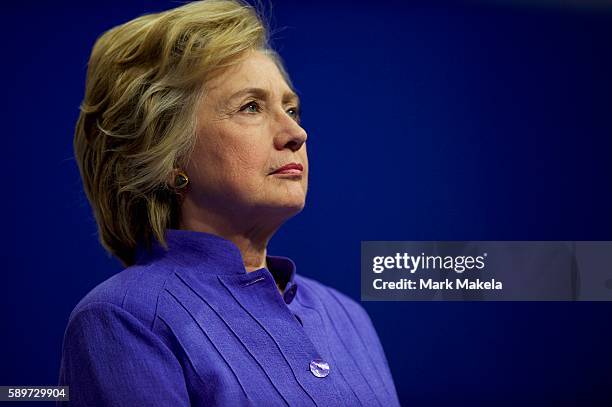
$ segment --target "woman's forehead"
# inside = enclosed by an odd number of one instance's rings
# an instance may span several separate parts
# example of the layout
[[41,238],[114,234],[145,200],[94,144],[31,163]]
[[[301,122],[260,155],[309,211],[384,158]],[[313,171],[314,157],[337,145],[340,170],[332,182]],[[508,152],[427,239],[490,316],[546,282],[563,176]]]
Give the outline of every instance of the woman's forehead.
[[256,96],[261,96],[265,93],[269,95],[278,95],[284,99],[297,97],[285,80],[276,64],[270,57],[259,51],[251,51],[249,55],[236,64],[228,68],[217,76],[209,81],[207,87],[209,92],[218,96],[226,98],[232,98],[249,94],[256,94]]

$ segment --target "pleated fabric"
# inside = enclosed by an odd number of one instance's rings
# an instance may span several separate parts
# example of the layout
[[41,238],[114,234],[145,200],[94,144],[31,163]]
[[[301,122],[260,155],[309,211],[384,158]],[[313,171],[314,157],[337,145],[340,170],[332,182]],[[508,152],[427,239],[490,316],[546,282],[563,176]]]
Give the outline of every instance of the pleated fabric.
[[[359,304],[336,290],[298,274],[292,260],[286,257],[267,256],[267,267],[247,273],[238,249],[232,242],[211,234],[181,230],[167,230],[168,251],[157,244],[151,249],[139,248],[137,264],[126,269],[97,286],[79,302],[71,314],[64,337],[59,385],[70,386],[70,405],[157,406],[238,406],[242,405],[291,406],[398,406],[399,401],[383,349],[370,319]],[[330,367],[321,374],[311,368],[311,361],[325,362]],[[277,285],[285,288],[281,294]]]

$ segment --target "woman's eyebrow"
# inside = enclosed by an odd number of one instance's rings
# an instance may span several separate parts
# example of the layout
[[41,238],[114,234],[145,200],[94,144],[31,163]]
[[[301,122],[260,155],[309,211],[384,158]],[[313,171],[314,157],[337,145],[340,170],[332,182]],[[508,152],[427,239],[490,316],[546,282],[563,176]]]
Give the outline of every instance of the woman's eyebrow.
[[[240,90],[236,92],[229,97],[229,101],[248,95],[252,95],[261,99],[266,99],[269,97],[269,93],[266,89],[260,88],[255,88],[251,87]],[[290,91],[283,94],[283,103],[292,102],[299,104],[300,101],[298,95]]]

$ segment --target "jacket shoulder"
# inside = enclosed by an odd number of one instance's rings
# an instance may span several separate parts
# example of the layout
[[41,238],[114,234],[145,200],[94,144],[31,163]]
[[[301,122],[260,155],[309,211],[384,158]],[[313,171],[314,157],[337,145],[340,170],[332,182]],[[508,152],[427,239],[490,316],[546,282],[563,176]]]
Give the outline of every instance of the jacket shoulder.
[[156,316],[159,295],[163,292],[167,279],[173,274],[173,270],[155,265],[150,264],[131,266],[112,276],[95,287],[80,300],[73,310],[70,316],[71,321],[78,313],[93,307],[97,304],[110,304],[120,308],[136,317],[143,325],[151,328]]

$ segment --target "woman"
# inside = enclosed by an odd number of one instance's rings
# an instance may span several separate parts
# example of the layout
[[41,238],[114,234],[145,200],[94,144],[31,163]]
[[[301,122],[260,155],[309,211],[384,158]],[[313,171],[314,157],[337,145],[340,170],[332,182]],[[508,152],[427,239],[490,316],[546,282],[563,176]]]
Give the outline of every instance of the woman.
[[106,32],[95,44],[89,64],[85,97],[75,133],[75,151],[86,192],[94,210],[103,246],[127,267],[92,290],[72,311],[64,339],[60,384],[70,386],[71,405],[181,406],[188,405],[398,405],[398,399],[383,350],[369,318],[360,305],[332,289],[300,275],[291,259],[268,255],[265,247],[277,228],[304,207],[308,181],[307,134],[299,123],[299,100],[277,54],[268,47],[266,30],[255,11],[245,3],[224,0],[195,2],[165,12],[143,16]]

